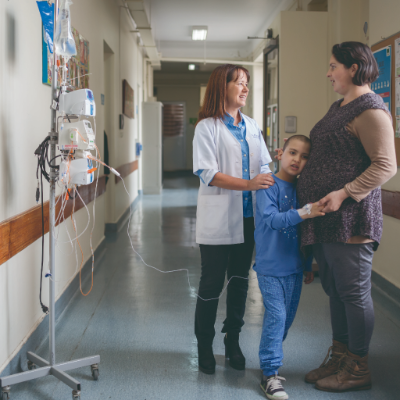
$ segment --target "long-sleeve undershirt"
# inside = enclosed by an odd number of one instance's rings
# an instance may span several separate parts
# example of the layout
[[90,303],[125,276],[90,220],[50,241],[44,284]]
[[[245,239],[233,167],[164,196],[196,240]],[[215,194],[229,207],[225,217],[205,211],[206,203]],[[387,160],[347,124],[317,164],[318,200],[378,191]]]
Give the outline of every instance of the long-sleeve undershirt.
[[359,176],[353,181],[345,185],[345,190],[349,196],[358,202],[362,200],[374,189],[382,185],[397,173],[397,167],[394,140],[394,133],[391,118],[389,114],[383,110],[379,109],[369,109],[362,113],[347,125],[347,130],[358,138],[361,142],[367,154],[371,160],[371,165]]

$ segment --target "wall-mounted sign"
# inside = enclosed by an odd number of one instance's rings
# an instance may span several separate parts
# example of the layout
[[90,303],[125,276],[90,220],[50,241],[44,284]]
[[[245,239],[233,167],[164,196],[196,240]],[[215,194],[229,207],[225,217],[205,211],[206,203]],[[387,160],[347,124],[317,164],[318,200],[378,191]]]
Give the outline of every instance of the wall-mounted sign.
[[391,110],[391,50],[391,46],[387,46],[373,53],[378,65],[379,71],[379,76],[377,80],[371,84],[371,88],[374,92],[382,97],[389,111]]

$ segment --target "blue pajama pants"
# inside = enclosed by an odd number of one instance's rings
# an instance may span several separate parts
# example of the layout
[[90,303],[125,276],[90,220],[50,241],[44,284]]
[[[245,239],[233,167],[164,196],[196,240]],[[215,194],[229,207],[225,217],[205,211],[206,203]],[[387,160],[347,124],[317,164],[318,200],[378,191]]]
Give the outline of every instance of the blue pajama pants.
[[285,277],[278,277],[258,275],[259,287],[262,293],[265,310],[262,332],[259,351],[260,366],[265,376],[275,375],[280,367],[282,366],[283,352],[282,344],[286,337],[289,329],[292,324],[297,311],[302,288],[303,273],[299,272]]

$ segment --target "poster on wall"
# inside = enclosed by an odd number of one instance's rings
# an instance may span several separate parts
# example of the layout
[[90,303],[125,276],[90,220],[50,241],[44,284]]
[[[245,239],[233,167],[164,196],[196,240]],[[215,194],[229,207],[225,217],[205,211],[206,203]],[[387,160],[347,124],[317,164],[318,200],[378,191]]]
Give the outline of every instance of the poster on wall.
[[[76,56],[71,57],[68,62],[68,74],[67,78],[71,87],[67,90],[73,90],[78,89],[89,88],[89,42],[74,28],[72,28],[72,33],[75,41],[77,52]],[[42,83],[49,85],[52,83],[52,70],[53,56],[48,47],[43,30],[42,29]],[[58,88],[61,81],[61,68],[58,71]],[[57,56],[57,60],[62,61],[60,56]]]
[[374,92],[382,97],[385,104],[390,112],[391,108],[391,45],[374,52],[373,54],[377,62],[379,70],[379,76],[377,80],[371,84],[371,88]]
[[396,77],[395,86],[395,120],[396,118],[395,124],[396,122],[395,129],[395,136],[396,138],[400,138],[400,77]]
[[400,37],[394,41],[395,50],[394,48],[395,64],[395,78],[396,76],[395,83],[395,117],[396,121],[395,130],[395,137],[400,139]]
[[394,48],[395,57],[395,75],[396,77],[400,77],[400,38],[399,38],[395,40],[395,45],[394,43],[395,49]]

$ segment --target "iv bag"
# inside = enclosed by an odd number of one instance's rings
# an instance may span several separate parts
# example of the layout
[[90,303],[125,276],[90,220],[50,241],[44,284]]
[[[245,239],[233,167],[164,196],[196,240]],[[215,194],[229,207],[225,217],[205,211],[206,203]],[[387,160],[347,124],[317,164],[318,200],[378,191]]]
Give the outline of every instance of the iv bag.
[[68,0],[61,0],[59,10],[59,15],[56,24],[56,31],[54,43],[56,49],[56,53],[64,57],[69,58],[77,54],[75,41],[71,31],[71,26],[70,11],[69,7],[72,1]]

